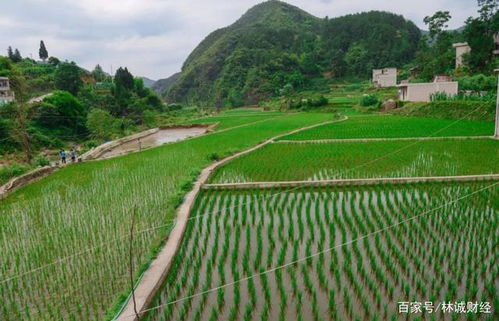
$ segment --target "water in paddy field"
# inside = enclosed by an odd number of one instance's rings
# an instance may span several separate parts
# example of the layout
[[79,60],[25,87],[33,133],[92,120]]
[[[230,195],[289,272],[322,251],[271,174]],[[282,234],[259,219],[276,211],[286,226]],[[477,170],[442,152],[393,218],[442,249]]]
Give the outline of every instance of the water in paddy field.
[[[294,189],[287,192],[268,191],[206,191],[191,215],[196,218],[189,222],[183,243],[166,281],[152,306],[164,305],[149,316],[148,320],[253,320],[376,320],[416,320],[418,315],[398,315],[397,301],[434,301],[439,304],[448,297],[458,301],[475,293],[476,300],[486,299],[492,302],[493,298],[489,288],[497,278],[497,270],[493,265],[497,258],[491,238],[497,237],[499,232],[497,225],[489,224],[499,213],[493,200],[497,198],[497,188],[479,193],[459,203],[439,208],[447,202],[477,190],[487,184],[450,186],[442,184],[395,187],[363,187],[344,189]],[[234,284],[232,282],[322,252],[306,261]],[[172,304],[166,304],[224,284],[232,284],[221,291],[214,291]],[[432,210],[439,209],[421,218],[393,227],[396,223]],[[435,320],[452,320],[452,315],[437,314]],[[391,226],[385,231],[362,239],[362,237]],[[465,320],[465,315],[457,315],[457,320]],[[478,315],[477,320],[485,320],[484,316]]]
[[138,139],[125,143],[104,153],[100,158],[109,158],[125,154],[139,151],[141,149],[146,149],[163,145],[163,144],[176,142],[206,133],[208,127],[192,127],[190,128],[174,128],[162,129],[155,133],[146,137],[140,139],[140,144]]

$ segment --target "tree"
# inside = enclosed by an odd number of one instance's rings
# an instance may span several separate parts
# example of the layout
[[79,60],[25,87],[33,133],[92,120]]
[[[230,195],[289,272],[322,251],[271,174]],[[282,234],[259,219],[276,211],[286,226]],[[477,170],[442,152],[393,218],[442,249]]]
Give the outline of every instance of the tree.
[[483,21],[491,21],[494,16],[497,12],[499,5],[499,0],[477,0],[479,9],[478,12],[480,15],[480,19]]
[[13,123],[10,129],[12,138],[22,146],[25,153],[27,162],[31,162],[33,157],[32,153],[31,138],[28,128],[29,127],[29,123],[33,115],[30,104],[27,103],[27,99],[26,80],[22,74],[10,60],[0,56],[0,70],[3,70],[9,78],[11,89],[15,92],[16,99],[14,103],[9,104],[10,108],[3,108],[1,113]]
[[40,41],[39,55],[40,59],[42,59],[45,63],[45,61],[48,57],[48,52],[45,45],[43,40]]
[[11,46],[9,46],[7,50],[8,56],[8,58],[12,60],[13,62],[14,58],[14,54],[13,50]]
[[22,56],[19,50],[16,48],[13,55],[11,59],[14,63],[17,63],[22,61]]
[[427,16],[424,18],[424,22],[429,28],[429,33],[431,38],[434,39],[440,35],[443,32],[444,28],[448,28],[447,22],[451,19],[450,11],[438,11],[432,16]]
[[87,126],[93,138],[106,140],[111,139],[114,137],[117,131],[117,126],[118,122],[110,113],[102,109],[94,108],[88,113],[87,118]]
[[55,66],[59,65],[60,61],[57,57],[52,56],[48,58],[48,63],[51,65]]
[[499,5],[499,0],[478,0],[479,12],[480,16],[476,18],[469,18],[466,22],[465,28],[463,32],[468,43],[471,48],[471,53],[467,58],[467,63],[473,72],[490,72],[492,69],[491,63],[493,59],[493,51],[495,48],[494,36],[499,30],[499,15],[498,11]]
[[94,69],[91,73],[94,78],[96,82],[101,82],[105,81],[108,77],[99,64],[97,64]]
[[57,89],[67,91],[76,96],[83,85],[81,78],[81,70],[74,62],[68,63],[69,62],[64,62],[59,64],[55,73],[55,85]]
[[353,75],[358,76],[365,76],[367,71],[371,69],[368,65],[368,52],[363,45],[359,44],[353,44],[348,50],[345,55],[344,59],[347,64]]
[[37,116],[36,121],[41,125],[48,128],[61,128],[65,129],[65,132],[69,132],[75,134],[85,134],[86,111],[82,103],[76,98],[68,92],[64,91],[56,91],[50,96],[44,99],[42,104],[39,105],[37,111]]
[[115,85],[128,91],[128,90],[132,90],[134,87],[134,78],[132,74],[130,73],[126,67],[124,68],[120,67],[116,72],[114,79]]

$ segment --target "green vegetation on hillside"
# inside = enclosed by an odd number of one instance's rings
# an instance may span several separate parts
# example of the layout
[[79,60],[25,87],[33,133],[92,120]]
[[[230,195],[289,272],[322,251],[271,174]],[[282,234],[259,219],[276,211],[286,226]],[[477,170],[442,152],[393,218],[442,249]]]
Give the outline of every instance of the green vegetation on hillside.
[[403,17],[383,12],[371,12],[330,19],[319,19],[287,3],[271,0],[255,6],[231,26],[213,32],[193,51],[184,64],[181,75],[172,87],[168,90],[166,98],[172,102],[205,103],[210,105],[239,107],[243,105],[254,104],[277,95],[288,87],[297,90],[317,87],[316,79],[321,79],[325,73],[335,77],[350,75],[366,77],[374,67],[399,66],[409,62],[413,58],[420,35],[419,29],[411,22],[406,21]]
[[[144,87],[142,79],[136,78],[125,68],[119,68],[113,81],[98,65],[93,72],[87,72],[72,62],[60,62],[56,64],[36,62],[30,59],[23,59],[16,64],[6,57],[0,57],[0,75],[9,77],[16,99],[14,103],[0,105],[0,131],[3,135],[0,141],[0,154],[23,152],[30,163],[35,154],[44,149],[53,149],[77,145],[82,149],[108,139],[125,135],[138,129],[156,126],[156,121],[160,113],[165,112],[166,108],[157,95],[150,90]],[[41,102],[29,103],[28,99],[36,95],[52,93]],[[93,126],[92,120],[96,114],[107,116],[99,118],[99,127]],[[87,143],[92,138],[93,142]]]

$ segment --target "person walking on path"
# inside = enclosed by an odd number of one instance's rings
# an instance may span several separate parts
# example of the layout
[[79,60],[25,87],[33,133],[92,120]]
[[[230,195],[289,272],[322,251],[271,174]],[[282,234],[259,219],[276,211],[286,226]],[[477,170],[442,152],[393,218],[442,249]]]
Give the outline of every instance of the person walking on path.
[[60,154],[61,162],[62,164],[66,164],[66,153],[62,148],[59,153]]
[[75,163],[76,159],[76,151],[73,149],[75,148],[71,149],[70,154],[71,159],[72,163]]

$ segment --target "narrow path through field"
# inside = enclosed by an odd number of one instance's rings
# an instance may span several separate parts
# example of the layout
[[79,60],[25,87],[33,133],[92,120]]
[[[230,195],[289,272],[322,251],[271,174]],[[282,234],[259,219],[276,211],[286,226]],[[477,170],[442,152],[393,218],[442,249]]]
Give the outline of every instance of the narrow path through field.
[[416,177],[396,177],[353,179],[314,180],[302,181],[284,181],[262,182],[232,183],[223,183],[207,184],[203,185],[203,189],[245,189],[262,188],[285,187],[314,186],[328,186],[335,185],[339,186],[358,185],[394,184],[416,183],[427,182],[461,182],[476,181],[499,180],[499,174],[487,174],[483,175],[473,175],[451,176]]
[[[144,273],[135,288],[135,294],[136,310],[140,313],[147,309],[165,279],[174,257],[179,247],[188,222],[191,209],[199,192],[208,179],[212,172],[218,167],[233,159],[257,150],[279,138],[305,130],[332,123],[344,121],[349,118],[345,116],[340,119],[323,122],[309,126],[303,127],[271,138],[251,148],[225,158],[210,165],[204,169],[194,183],[193,188],[185,197],[183,202],[177,212],[177,216],[174,227],[168,237],[166,244],[155,259],[151,263],[149,267]],[[130,295],[119,315],[113,320],[124,321],[138,321],[134,311],[134,304]]]
[[473,140],[492,139],[495,137],[491,136],[443,136],[441,137],[412,137],[390,138],[365,138],[343,139],[329,139],[307,140],[278,140],[273,143],[292,143],[299,144],[322,143],[341,143],[370,142],[393,141],[408,141],[419,140],[423,141],[438,140]]

